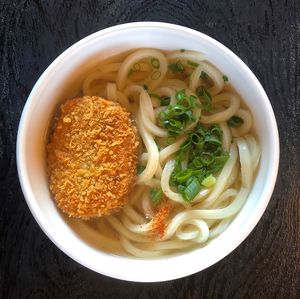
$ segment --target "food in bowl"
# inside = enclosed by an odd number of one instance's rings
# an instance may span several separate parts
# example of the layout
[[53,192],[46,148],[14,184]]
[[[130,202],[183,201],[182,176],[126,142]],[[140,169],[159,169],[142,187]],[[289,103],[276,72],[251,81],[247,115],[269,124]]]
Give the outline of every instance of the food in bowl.
[[[127,254],[142,258],[159,257],[203,246],[224,231],[244,204],[251,189],[260,158],[260,148],[253,130],[251,112],[230,83],[230,79],[206,59],[204,54],[188,50],[165,51],[157,49],[135,49],[102,61],[91,69],[84,80],[79,98],[69,100],[61,106],[61,113],[52,133],[48,147],[48,167],[50,178],[50,188],[59,207],[71,216],[86,218],[102,216],[84,223],[105,239],[111,252]],[[116,134],[107,145],[107,160],[116,156],[115,163],[107,167],[107,172],[98,174],[92,161],[97,160],[96,169],[101,168],[105,160],[98,159],[99,150],[103,149],[102,141],[106,139],[106,122],[111,120],[106,114],[108,108],[100,107],[102,102],[109,107],[118,108],[120,117],[125,114],[124,121],[131,130],[129,135],[123,132],[117,121],[108,124]],[[106,186],[106,181],[112,183],[112,188],[119,194],[98,191]],[[130,165],[122,174],[126,183],[114,178],[119,177],[124,163]],[[138,160],[136,156],[137,140],[134,136],[135,126],[140,140]],[[96,126],[90,127],[86,114],[93,114]],[[85,139],[95,127],[97,131],[91,139]],[[113,145],[122,135],[122,143]],[[69,113],[73,108],[77,111],[72,117]],[[90,201],[88,194],[93,194]],[[76,150],[82,146],[84,150]]]

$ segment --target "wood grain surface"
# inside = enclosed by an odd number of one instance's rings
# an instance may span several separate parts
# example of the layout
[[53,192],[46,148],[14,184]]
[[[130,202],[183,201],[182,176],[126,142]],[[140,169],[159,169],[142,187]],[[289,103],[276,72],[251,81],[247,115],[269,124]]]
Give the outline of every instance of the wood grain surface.
[[[285,298],[300,298],[300,179],[300,36],[300,2],[296,0],[258,0],[254,1],[228,0],[185,1],[181,0],[149,1],[110,0],[102,1],[66,1],[62,0],[48,1],[6,1],[0,0],[0,56],[1,60],[0,101],[0,298]],[[61,52],[80,39],[94,32],[112,25],[128,22],[145,21],[162,21],[184,25],[207,34],[224,44],[239,56],[254,72],[266,90],[276,115],[280,132],[281,158],[279,173],[274,193],[264,215],[250,236],[231,254],[210,268],[191,276],[173,281],[152,284],[124,282],[97,274],[79,265],[64,254],[46,237],[33,218],[26,204],[20,188],[17,174],[15,153],[17,129],[23,107],[34,83],[45,69]]]

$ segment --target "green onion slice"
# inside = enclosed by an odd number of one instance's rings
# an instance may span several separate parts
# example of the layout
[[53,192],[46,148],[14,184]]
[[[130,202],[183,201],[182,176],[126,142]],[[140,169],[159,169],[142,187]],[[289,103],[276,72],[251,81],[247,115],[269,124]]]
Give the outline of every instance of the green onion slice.
[[160,203],[163,197],[163,192],[161,188],[157,189],[151,189],[150,192],[150,198],[152,202],[152,203],[156,205]]
[[184,68],[181,62],[179,61],[178,61],[175,63],[169,64],[169,68],[172,73],[181,72],[185,71],[184,70]]
[[157,58],[153,57],[151,59],[151,63],[152,67],[157,69],[160,68],[160,62]]
[[205,81],[209,79],[209,75],[204,71],[202,71],[200,75],[200,78]]
[[187,60],[187,64],[193,67],[198,67],[199,65],[199,64],[193,61]]
[[161,72],[157,70],[158,71],[154,71],[151,75],[151,79],[153,80],[156,80],[160,78],[161,74]]
[[201,183],[204,187],[209,188],[213,186],[216,182],[216,178],[211,174],[208,176],[204,179],[203,179]]
[[241,118],[237,116],[232,116],[227,122],[228,126],[234,128],[241,126],[244,122],[245,121]]
[[193,200],[198,193],[200,192],[201,188],[201,186],[197,178],[195,177],[193,177],[187,186],[182,192],[183,197],[185,200],[189,202]]

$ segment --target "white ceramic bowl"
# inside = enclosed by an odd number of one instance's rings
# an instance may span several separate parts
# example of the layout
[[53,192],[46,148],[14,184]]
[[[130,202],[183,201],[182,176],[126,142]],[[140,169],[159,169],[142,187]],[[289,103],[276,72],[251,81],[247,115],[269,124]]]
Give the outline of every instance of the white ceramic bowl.
[[[250,233],[261,217],[270,199],[276,179],[279,159],[279,146],[277,124],[268,97],[257,79],[247,66],[234,54],[227,48],[213,39],[199,32],[183,27],[171,24],[151,22],[141,22],[120,25],[105,29],[91,35],[78,42],[65,51],[49,66],[36,83],[26,103],[20,122],[17,143],[17,161],[19,177],[24,195],[31,212],[40,226],[46,234],[60,249],[77,262],[99,273],[124,280],[149,282],[170,280],[186,276],[204,269],[219,261],[236,248]],[[88,244],[70,227],[56,207],[49,192],[45,164],[45,147],[48,129],[55,110],[63,98],[75,96],[78,90],[77,86],[81,76],[97,60],[107,57],[125,50],[140,47],[151,47],[165,49],[176,49],[185,48],[204,52],[210,61],[225,73],[250,108],[254,117],[256,129],[262,149],[261,164],[253,187],[245,205],[226,231],[203,248],[169,258],[149,260],[121,257],[106,253]]]

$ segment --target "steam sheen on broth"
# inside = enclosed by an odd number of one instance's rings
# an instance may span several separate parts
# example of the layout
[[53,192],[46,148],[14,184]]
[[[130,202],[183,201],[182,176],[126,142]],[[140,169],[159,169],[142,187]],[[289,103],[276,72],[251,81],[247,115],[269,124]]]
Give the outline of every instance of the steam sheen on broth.
[[195,51],[181,50],[166,52],[156,49],[137,49],[102,61],[83,79],[82,94],[88,96],[99,96],[118,103],[129,111],[137,127],[140,138],[140,149],[137,182],[131,194],[129,203],[117,214],[86,221],[75,219],[88,231],[93,231],[106,250],[119,254],[127,254],[141,258],[159,257],[205,245],[224,231],[244,204],[251,188],[260,158],[260,148],[253,132],[251,114],[230,83],[230,79],[207,60],[204,54]]

